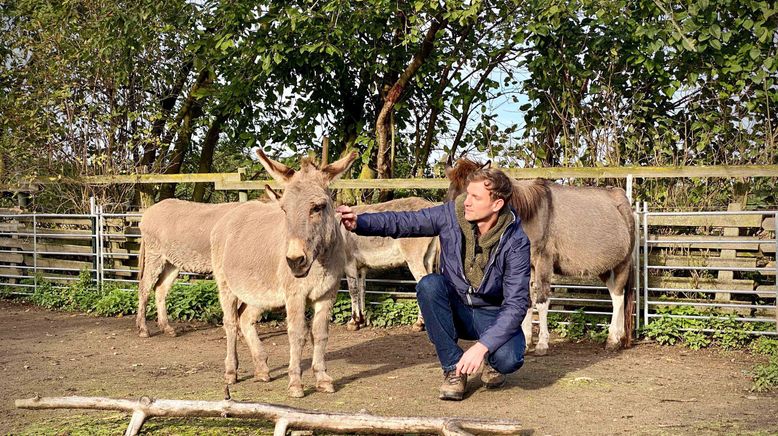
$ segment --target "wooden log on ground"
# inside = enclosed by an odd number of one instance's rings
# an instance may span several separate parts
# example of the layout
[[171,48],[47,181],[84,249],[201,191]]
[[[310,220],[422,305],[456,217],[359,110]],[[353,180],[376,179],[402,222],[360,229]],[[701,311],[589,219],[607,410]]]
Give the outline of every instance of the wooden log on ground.
[[287,429],[316,429],[340,432],[371,434],[423,433],[435,433],[441,435],[506,434],[513,435],[527,433],[518,422],[511,420],[497,420],[462,418],[405,417],[387,417],[365,414],[329,413],[263,403],[239,402],[228,399],[220,401],[177,400],[155,399],[144,397],[139,400],[113,399],[101,397],[36,397],[28,399],[19,399],[15,401],[16,407],[26,409],[71,409],[116,410],[132,413],[132,418],[125,435],[136,435],[147,418],[156,417],[230,417],[262,419],[276,422],[275,434],[285,434]]

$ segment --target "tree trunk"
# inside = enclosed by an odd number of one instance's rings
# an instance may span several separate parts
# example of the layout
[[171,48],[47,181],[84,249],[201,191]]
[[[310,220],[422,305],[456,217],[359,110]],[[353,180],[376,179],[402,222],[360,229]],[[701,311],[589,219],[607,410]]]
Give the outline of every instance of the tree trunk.
[[452,53],[448,56],[451,58],[441,72],[439,81],[435,92],[429,103],[429,107],[430,117],[428,121],[422,146],[416,150],[412,171],[412,175],[416,177],[423,177],[428,161],[436,131],[436,124],[443,107],[442,97],[445,90],[451,81],[450,72],[455,60],[458,60],[457,54],[473,29],[472,24],[461,29],[459,33],[459,38]]
[[[197,80],[193,85],[188,95],[187,100],[177,116],[175,125],[179,126],[177,130],[170,130],[163,143],[163,145],[170,142],[173,136],[176,135],[176,141],[172,157],[163,172],[166,174],[179,174],[181,170],[187,152],[191,143],[191,139],[193,132],[193,124],[202,114],[202,103],[193,95],[199,88],[210,83],[210,78],[208,70],[203,70],[199,75]],[[176,184],[172,183],[163,185],[160,191],[160,199],[172,198],[175,194]],[[167,153],[163,153],[158,157],[157,161],[161,166]]]
[[139,167],[144,167],[144,172],[149,172],[157,157],[157,152],[163,135],[165,126],[175,105],[179,98],[192,68],[192,63],[188,62],[182,66],[178,79],[166,94],[160,97],[160,104],[162,116],[153,122],[150,140],[145,144],[143,154],[139,163]]
[[[226,120],[226,116],[220,114],[215,118],[208,131],[203,142],[198,171],[200,173],[208,173],[212,171],[213,159],[214,154],[222,128]],[[194,188],[193,197],[193,201],[198,202],[204,202],[206,183],[196,183]]]
[[[449,155],[454,159],[457,147],[460,142],[466,128],[470,113],[472,101],[472,99],[466,99],[463,103],[460,120],[459,121],[459,128],[450,148]],[[477,93],[478,91],[486,81],[493,70],[500,62],[507,52],[505,52],[494,60],[484,71],[479,81],[472,90]]]
[[386,95],[380,112],[377,118],[376,123],[377,165],[378,178],[391,178],[391,170],[388,157],[388,150],[390,119],[389,115],[395,105],[400,99],[411,78],[413,77],[433,50],[436,33],[447,24],[445,21],[434,20],[427,32],[419,50],[414,56],[411,62],[402,73]]

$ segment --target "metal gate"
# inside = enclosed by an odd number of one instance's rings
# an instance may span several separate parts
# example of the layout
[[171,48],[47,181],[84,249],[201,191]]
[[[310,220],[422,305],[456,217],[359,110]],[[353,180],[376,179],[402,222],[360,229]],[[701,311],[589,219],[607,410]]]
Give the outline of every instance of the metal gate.
[[[755,334],[776,335],[778,312],[778,265],[775,260],[778,247],[775,224],[778,219],[778,211],[651,212],[644,202],[640,215],[642,231],[642,314],[645,326],[652,320],[664,316],[683,319],[701,319],[713,316],[657,313],[659,308],[683,306],[725,314],[736,321],[758,326],[773,324],[772,328],[763,328],[749,331]],[[773,224],[763,224],[762,232],[754,235],[740,235],[742,228],[734,227],[713,235],[687,235],[650,233],[649,228],[656,223],[657,225],[687,222],[692,229],[700,225],[722,223],[726,217],[749,217],[750,227],[757,229],[756,223],[769,223],[771,219]],[[671,255],[665,255],[663,263],[661,251],[681,250],[688,261],[667,262]],[[772,238],[767,237],[772,229]],[[703,331],[714,331],[710,329],[699,329]]]

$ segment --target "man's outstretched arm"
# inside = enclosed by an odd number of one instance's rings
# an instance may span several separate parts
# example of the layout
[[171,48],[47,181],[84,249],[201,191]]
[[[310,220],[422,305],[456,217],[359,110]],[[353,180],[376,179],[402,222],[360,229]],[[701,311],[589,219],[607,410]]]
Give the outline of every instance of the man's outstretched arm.
[[341,221],[346,229],[363,236],[386,236],[395,238],[412,237],[435,236],[439,234],[447,212],[445,204],[415,211],[392,211],[372,213],[356,214],[350,206],[340,205],[335,211],[341,214]]

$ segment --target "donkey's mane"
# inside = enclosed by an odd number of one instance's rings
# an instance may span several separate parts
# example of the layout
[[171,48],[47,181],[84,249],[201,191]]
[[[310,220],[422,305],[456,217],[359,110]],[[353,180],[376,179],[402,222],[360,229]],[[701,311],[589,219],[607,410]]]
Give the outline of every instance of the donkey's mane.
[[308,169],[319,169],[319,165],[318,160],[311,156],[305,156],[301,159],[300,164],[300,168],[303,172],[304,171]]
[[469,175],[474,172],[481,169],[484,165],[480,163],[464,157],[458,159],[456,163],[447,174],[450,181],[456,186],[466,186],[466,182]]
[[535,217],[538,211],[542,206],[545,201],[547,205],[551,206],[550,195],[550,191],[544,179],[534,179],[534,180],[523,182],[513,181],[513,193],[511,199],[511,203],[514,208],[519,214],[524,223]]

